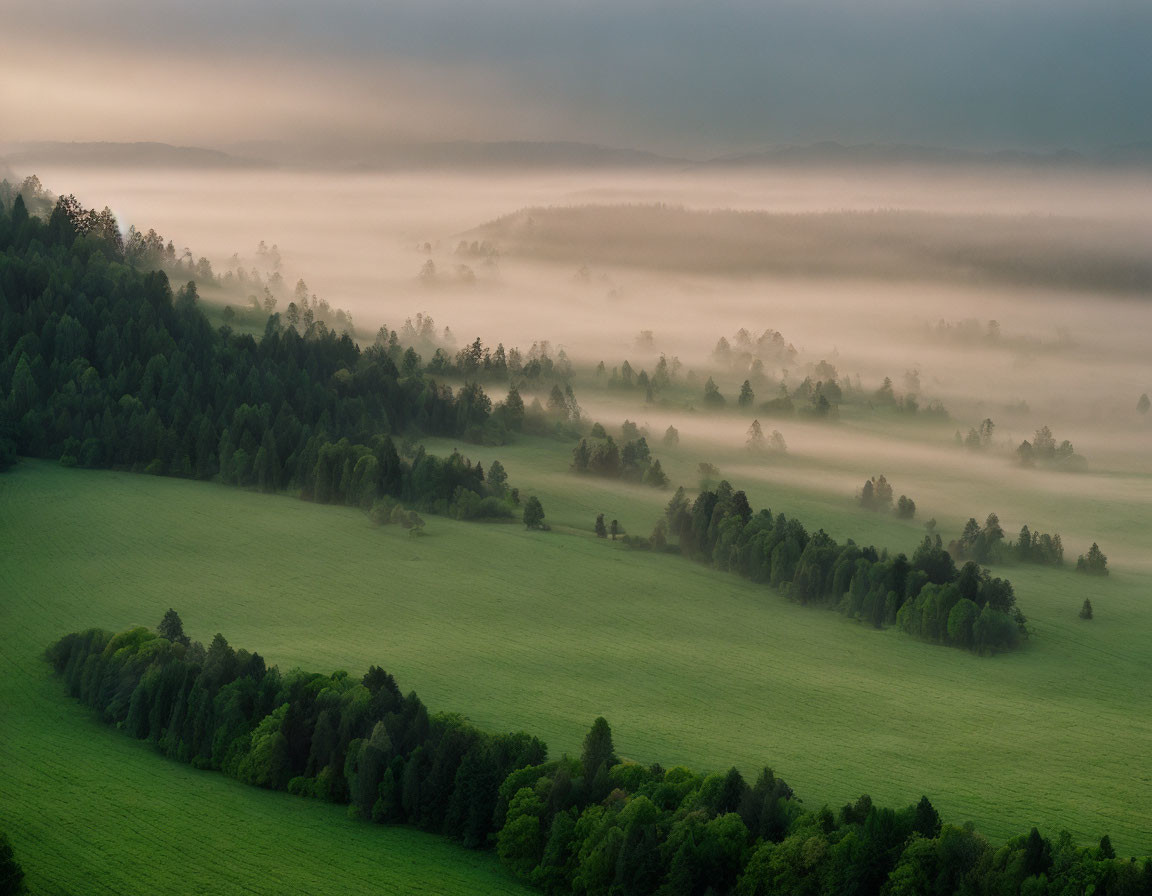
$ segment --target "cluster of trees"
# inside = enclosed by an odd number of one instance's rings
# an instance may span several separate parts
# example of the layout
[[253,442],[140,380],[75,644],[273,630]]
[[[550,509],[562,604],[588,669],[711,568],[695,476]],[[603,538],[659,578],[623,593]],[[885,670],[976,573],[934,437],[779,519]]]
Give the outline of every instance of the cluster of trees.
[[972,828],[945,824],[927,797],[900,810],[876,806],[866,794],[838,809],[806,809],[787,783],[765,767],[750,784],[737,769],[705,775],[683,767],[644,766],[619,757],[608,721],[598,717],[585,738],[579,755],[548,760],[544,743],[525,734],[488,735],[454,715],[430,715],[414,693],[403,697],[393,677],[374,665],[359,682],[342,672],[329,676],[267,669],[258,655],[231,649],[219,634],[208,649],[186,639],[175,613],[167,615],[158,635],[140,628],[115,636],[98,630],[66,636],[48,654],[71,692],[135,738],[148,739],[171,758],[222,771],[248,783],[347,804],[351,815],[381,823],[406,823],[455,838],[470,847],[492,846],[512,873],[547,893],[765,896],[990,893],[1105,893],[1129,896],[1152,894],[1152,862],[1118,859],[1107,835],[1091,848],[1077,846],[1067,832],[1050,841],[1035,828],[996,847]]
[[908,371],[905,376],[907,390],[901,397],[895,394],[891,377],[885,377],[880,388],[876,390],[871,399],[873,403],[894,408],[897,412],[911,416],[929,417],[946,420],[950,416],[947,410],[939,400],[933,400],[923,405],[917,395],[919,388],[919,371]]
[[[970,562],[959,569],[938,538],[927,536],[912,556],[877,551],[875,547],[861,547],[851,540],[841,546],[822,530],[810,534],[799,521],[765,509],[754,514],[745,494],[723,480],[715,490],[704,489],[691,504],[681,488],[666,507],[666,531],[677,539],[681,554],[772,586],[799,603],[823,605],[878,627],[894,624],[922,639],[985,653],[1012,648],[1026,635],[1026,619],[1016,606],[1012,585]],[[958,621],[954,636],[946,624],[955,605],[962,598],[974,605],[977,614],[968,628]],[[945,625],[938,624],[942,613]]]
[[754,420],[748,430],[746,446],[749,451],[759,454],[783,455],[787,453],[787,445],[781,433],[774,429],[770,436],[765,436],[759,420]]
[[1008,547],[1012,554],[1018,561],[1057,566],[1063,565],[1063,549],[1061,537],[1058,533],[1051,534],[1031,531],[1026,524],[1021,528],[1017,541],[1009,543]]
[[[422,535],[424,530],[425,522],[416,511],[407,509],[399,502],[389,496],[386,496],[373,502],[368,515],[375,525],[398,525],[407,530],[414,535]],[[508,510],[506,515],[510,516],[512,511]]]
[[790,787],[766,767],[750,785],[735,768],[723,774],[700,775],[684,768],[645,767],[603,755],[611,748],[597,719],[579,759],[568,757],[514,773],[500,790],[509,807],[496,843],[500,857],[520,878],[551,894],[737,894],[741,896],[812,896],[983,893],[1107,893],[1140,894],[1152,892],[1152,861],[1118,860],[1107,835],[1091,849],[1078,846],[1066,832],[1053,842],[1034,829],[996,847],[972,828],[944,824],[927,796],[901,810],[876,806],[866,794],[836,811],[804,809]]
[[615,440],[597,423],[592,429],[591,438],[582,438],[573,451],[571,468],[574,472],[643,483],[658,488],[667,487],[668,479],[659,460],[652,457],[645,437],[641,435],[624,442],[623,447],[619,447]]
[[[993,577],[984,569],[971,561],[961,567],[952,581],[942,583],[926,582],[916,595],[904,602],[897,612],[896,623],[906,633],[925,640],[971,650],[981,654],[1016,646],[1021,638],[1026,636],[1026,621],[1016,606],[1012,586],[1007,580]],[[949,556],[942,550],[939,537],[926,536],[912,559],[913,567],[919,562],[931,562],[940,555]]]
[[1076,571],[1094,575],[1104,576],[1108,575],[1107,564],[1107,558],[1100,549],[1098,544],[1094,542],[1088,551],[1086,555],[1080,555],[1077,560]]
[[776,367],[789,367],[795,363],[798,353],[794,346],[778,331],[770,328],[755,336],[745,328],[741,328],[734,335],[731,341],[724,337],[720,337],[713,351],[713,358],[716,362],[734,370],[750,371],[754,377],[761,375],[766,363]]
[[616,541],[618,535],[622,534],[622,529],[617,519],[612,519],[610,523],[606,525],[604,514],[600,512],[595,519],[594,528],[595,535],[599,538],[607,538],[611,536],[612,541]]
[[608,372],[603,361],[599,362],[596,369],[597,380],[614,389],[631,390],[644,390],[646,402],[653,402],[657,394],[677,381],[683,366],[677,356],[669,360],[665,355],[661,354],[652,375],[644,369],[637,371],[628,360],[624,360],[621,365]]
[[1072,443],[1068,440],[1063,440],[1058,444],[1050,428],[1045,425],[1036,431],[1032,441],[1024,440],[1016,450],[1018,462],[1023,466],[1029,467],[1039,465],[1068,470],[1082,469],[1086,464],[1086,458],[1075,453]]
[[[350,313],[342,309],[332,307],[326,300],[311,293],[303,279],[298,279],[284,314],[285,324],[304,333],[319,323],[338,332],[354,333],[354,325]],[[251,294],[248,301],[255,309],[269,315],[275,311],[278,304],[278,295],[283,288],[279,272],[275,272],[269,279],[271,285],[262,287],[262,298]],[[238,285],[253,284],[258,286],[260,282],[259,273],[254,270],[246,276],[242,269],[235,272],[228,271],[223,279],[222,285],[227,288],[229,284],[229,278],[235,276]],[[278,265],[279,254],[274,245],[272,250],[257,251],[265,257],[271,256],[274,263]]]
[[786,399],[799,415],[816,420],[834,420],[839,418],[839,406],[843,400],[843,391],[835,379],[819,380],[813,381],[811,377],[806,377]]
[[1004,541],[1005,534],[996,513],[990,513],[982,528],[973,517],[968,520],[959,538],[949,543],[949,552],[958,560],[972,560],[978,563],[998,563],[1007,556],[1018,561],[1056,566],[1063,565],[1064,551],[1060,535],[1032,531],[1027,525],[1023,525],[1016,541]]
[[166,756],[202,768],[219,770],[245,783],[346,804],[352,815],[383,823],[406,823],[457,839],[471,847],[485,846],[498,827],[497,803],[500,784],[515,770],[543,762],[547,752],[543,741],[522,733],[493,735],[482,732],[458,715],[430,713],[414,692],[404,696],[393,677],[375,665],[359,680],[341,671],[330,675],[268,668],[259,654],[233,649],[219,633],[208,647],[188,641],[175,613],[169,613],[159,634],[140,627],[116,635],[98,629],[66,636],[48,650],[48,658],[73,695],[133,737],[154,743]]
[[[534,342],[525,357],[516,347],[506,351],[500,343],[493,352],[478,338],[452,356],[437,340],[432,318],[421,313],[406,321],[400,333],[383,325],[376,336],[375,345],[385,351],[403,375],[417,374],[421,371],[430,376],[464,380],[465,384],[480,382],[508,383],[509,389],[505,401],[493,408],[490,420],[482,430],[473,432],[471,439],[489,444],[502,444],[513,434],[521,431],[544,435],[573,436],[571,425],[580,422],[581,410],[570,383],[571,366],[562,348],[554,361],[550,356],[551,345],[546,341]],[[526,407],[520,390],[543,390],[549,382],[553,384],[545,408],[536,397]],[[431,347],[431,359],[426,364],[418,349]],[[444,340],[455,341],[446,327]]]
[[[811,376],[806,377],[796,388],[790,391],[785,383],[780,383],[777,396],[759,404],[758,409],[764,416],[779,417],[801,416],[815,420],[836,420],[839,415],[839,406],[845,399],[844,392],[836,381],[834,368],[822,361],[817,367],[826,366],[832,370],[830,378],[813,380]],[[751,407],[755,401],[755,394],[750,381],[746,380],[741,387],[738,403],[740,407]]]
[[497,408],[478,383],[468,382],[455,393],[417,368],[401,371],[385,349],[377,345],[363,351],[349,338],[315,324],[303,335],[270,315],[262,340],[209,326],[191,282],[173,294],[165,273],[134,268],[121,242],[83,225],[89,214],[72,201],[60,200],[46,221],[31,215],[18,195],[0,217],[0,465],[20,453],[87,467],[111,467],[225,482],[269,491],[292,490],[313,501],[368,507],[386,495],[415,508],[440,513],[500,495],[485,485],[483,471],[458,455],[442,460],[418,450],[410,460],[400,457],[390,434],[409,430],[499,442],[523,424],[523,403],[515,391]]
[[973,517],[967,521],[960,537],[950,542],[948,546],[949,553],[958,560],[970,560],[979,563],[994,563],[1002,560],[1004,531],[1000,524],[997,514],[990,512],[982,528]]
[[878,478],[874,476],[865,481],[858,499],[861,506],[865,509],[877,512],[894,512],[899,518],[910,519],[915,516],[916,508],[915,501],[902,494],[893,504],[893,489],[882,473]]
[[[433,347],[426,371],[439,376],[513,384],[519,387],[537,388],[549,382],[565,385],[565,394],[571,396],[571,386],[567,385],[572,375],[571,363],[562,348],[554,359],[548,341],[534,342],[526,353],[515,347],[506,350],[501,342],[493,350],[478,338],[453,354],[443,347]],[[404,333],[398,334],[384,326],[377,334],[377,343],[388,347],[390,353],[404,355],[410,349],[415,352],[414,341]],[[427,336],[420,339],[427,343]]]
[[958,429],[955,435],[956,444],[974,452],[983,451],[990,447],[995,429],[995,423],[989,418],[985,418],[978,428],[970,427],[966,436],[962,437]]
[[193,278],[204,284],[235,286],[235,281],[231,271],[225,279],[217,278],[208,259],[202,256],[198,260],[186,246],[179,255],[172,240],[166,240],[152,228],[145,234],[133,225],[122,235],[115,214],[107,207],[100,211],[84,208],[74,195],[57,197],[43,186],[36,175],[29,175],[17,187],[5,181],[0,182],[0,207],[12,209],[18,196],[29,214],[47,219],[58,207],[72,221],[77,233],[92,236],[110,245],[131,265],[148,269],[162,270],[177,278]]
[[47,190],[43,186],[38,176],[33,174],[26,177],[18,184],[11,183],[5,178],[0,181],[0,206],[10,209],[19,195],[29,213],[45,217],[50,214],[57,199]]
[[[451,284],[461,284],[469,286],[477,282],[476,270],[468,264],[456,263],[449,269],[438,268],[435,262],[431,259],[427,259],[421,267],[417,275],[418,282],[425,287],[430,288]],[[483,261],[487,267],[493,267],[495,263],[493,258],[487,258]]]

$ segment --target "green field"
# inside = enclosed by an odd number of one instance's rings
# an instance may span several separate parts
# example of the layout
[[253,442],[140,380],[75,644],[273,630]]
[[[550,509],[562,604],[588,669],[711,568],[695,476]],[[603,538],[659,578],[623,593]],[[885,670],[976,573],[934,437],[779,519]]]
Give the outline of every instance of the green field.
[[[192,504],[171,483],[131,476],[72,476],[49,465],[26,462],[12,475],[0,477],[0,632],[0,732],[0,829],[8,833],[34,894],[372,894],[517,894],[529,892],[502,869],[493,855],[468,851],[438,837],[403,828],[385,828],[349,820],[344,808],[245,786],[216,772],[203,772],[163,758],[150,747],[99,723],[88,709],[65,697],[40,654],[58,632],[96,625],[118,626],[136,618],[151,624],[155,601],[189,604],[196,589],[221,590],[206,580],[177,597],[163,559],[188,534],[172,529],[157,540],[136,525],[165,512],[154,501],[174,501],[210,525],[215,500],[230,493],[220,488],[192,489]],[[126,541],[96,542],[85,536],[108,524],[123,528],[128,539],[159,551],[147,559]],[[94,511],[111,498],[110,517],[73,515],[78,499]],[[229,635],[239,628],[239,606],[218,618]],[[126,485],[133,498],[121,505],[112,496]],[[255,632],[247,627],[244,639],[255,646]]]
[[[1121,854],[1149,852],[1152,785],[1143,764],[1152,730],[1152,695],[1146,686],[1150,615],[1145,608],[1147,580],[1119,570],[1106,582],[1092,582],[1098,618],[1086,625],[1075,618],[1085,580],[1070,572],[1016,566],[1009,571],[1037,633],[1025,650],[988,660],[858,625],[829,612],[791,605],[771,591],[675,557],[636,554],[582,534],[528,532],[518,525],[468,524],[430,517],[425,539],[373,527],[361,513],[205,484],[24,462],[0,479],[2,657],[5,661],[0,818],[41,892],[90,891],[95,874],[111,892],[154,892],[160,854],[191,855],[187,891],[364,891],[391,884],[397,892],[487,892],[516,889],[491,860],[417,834],[351,823],[338,808],[256,790],[173,763],[98,723],[64,696],[38,655],[59,634],[91,626],[153,625],[168,606],[179,608],[190,635],[205,641],[218,631],[285,668],[362,670],[380,662],[436,710],[460,711],[487,729],[526,729],[546,738],[554,754],[576,751],[591,720],[601,713],[613,723],[618,751],[630,758],[711,769],[773,765],[809,805],[841,804],[865,791],[884,804],[907,804],[926,792],[948,820],[972,820],[993,838],[1039,826],[1051,832],[1066,827],[1085,842],[1108,831]],[[601,499],[586,479],[565,476],[537,483],[546,508],[574,528]],[[507,455],[510,474],[528,480],[533,455],[556,457],[552,445],[528,440]],[[654,492],[633,508],[638,523],[668,495]],[[231,848],[236,862],[215,861]]]

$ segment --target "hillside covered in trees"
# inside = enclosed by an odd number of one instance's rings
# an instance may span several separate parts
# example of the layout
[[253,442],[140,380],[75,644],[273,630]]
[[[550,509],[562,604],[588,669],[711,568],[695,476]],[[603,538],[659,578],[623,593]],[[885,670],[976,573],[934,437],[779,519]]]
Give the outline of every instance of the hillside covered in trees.
[[83,467],[109,467],[253,486],[269,492],[290,488],[309,500],[366,507],[385,496],[422,510],[472,517],[485,514],[486,500],[502,501],[514,491],[486,483],[483,469],[458,455],[438,459],[417,448],[410,458],[402,457],[392,436],[408,431],[441,435],[502,434],[523,424],[523,403],[513,389],[508,403],[495,407],[478,382],[467,383],[456,392],[426,375],[417,364],[398,368],[399,350],[376,344],[362,351],[347,332],[339,335],[317,320],[302,331],[271,314],[261,339],[212,326],[201,309],[194,281],[173,291],[165,274],[151,268],[156,259],[124,242],[113,218],[85,210],[71,196],[60,199],[46,219],[30,214],[20,194],[0,208],[0,469],[23,454]]

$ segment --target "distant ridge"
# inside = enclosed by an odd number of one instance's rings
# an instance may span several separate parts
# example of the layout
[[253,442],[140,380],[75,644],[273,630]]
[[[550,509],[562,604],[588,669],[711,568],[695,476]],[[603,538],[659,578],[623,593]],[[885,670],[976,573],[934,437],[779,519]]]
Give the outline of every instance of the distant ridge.
[[505,259],[517,257],[570,266],[620,267],[737,277],[763,276],[939,282],[1107,292],[1144,297],[1152,295],[1152,223],[1045,215],[945,214],[906,210],[792,213],[724,209],[700,210],[657,204],[588,204],[525,208],[469,231],[468,238],[483,239],[494,245]]
[[566,169],[611,169],[711,171],[758,168],[818,167],[937,167],[966,166],[1054,168],[1063,167],[1152,169],[1152,140],[1114,146],[1086,154],[1064,149],[1043,152],[1019,150],[981,151],[913,144],[885,143],[847,144],[834,141],[773,146],[766,149],[694,160],[641,150],[570,141],[459,141],[372,143],[319,145],[271,141],[252,141],[228,145],[220,149],[151,142],[68,142],[48,141],[0,143],[0,164],[18,170],[44,164],[71,164],[114,167],[248,169],[273,167],[353,171],[500,171]]
[[217,150],[198,147],[178,146],[156,142],[70,142],[40,141],[0,145],[0,150],[8,164],[18,167],[45,164],[80,164],[105,166],[231,168],[247,168],[266,167],[268,163],[261,160],[239,157]]
[[437,142],[386,143],[331,146],[311,146],[272,142],[256,142],[235,144],[236,151],[260,156],[294,167],[333,167],[349,170],[441,170],[569,168],[616,168],[683,167],[692,163],[688,160],[664,156],[646,151],[567,141],[443,141]]
[[[898,165],[1026,165],[1030,166],[1080,165],[1109,160],[1103,153],[1099,157],[1087,156],[1065,149],[1045,153],[1009,150],[986,152],[911,144],[884,144],[876,143],[849,145],[833,141],[823,141],[810,144],[773,147],[757,152],[720,156],[701,163],[697,167],[708,168],[813,165],[856,165],[875,166]],[[1145,149],[1144,161],[1152,161],[1152,144]],[[1133,161],[1139,157],[1131,154]]]

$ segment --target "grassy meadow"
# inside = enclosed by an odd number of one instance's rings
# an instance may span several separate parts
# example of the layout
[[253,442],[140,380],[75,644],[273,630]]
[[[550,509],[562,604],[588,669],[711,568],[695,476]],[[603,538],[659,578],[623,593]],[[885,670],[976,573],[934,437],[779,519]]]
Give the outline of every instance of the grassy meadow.
[[[133,486],[171,485],[136,476],[94,477],[69,475],[51,465],[23,462],[15,475],[0,477],[0,595],[0,657],[5,675],[0,676],[0,828],[8,833],[33,894],[292,894],[517,894],[530,892],[505,872],[493,855],[466,850],[441,838],[406,828],[385,828],[350,820],[345,808],[246,786],[225,776],[166,760],[150,747],[98,722],[90,710],[67,697],[41,657],[42,647],[62,631],[91,626],[122,626],[136,620],[151,625],[156,600],[191,604],[196,589],[221,590],[206,580],[179,596],[171,593],[180,584],[164,570],[170,554],[191,533],[169,529],[154,553],[114,537],[111,542],[87,539],[106,526],[124,527],[130,541],[152,541],[146,529],[178,507],[212,528],[215,500],[230,492],[210,487],[188,504],[178,488],[148,495]],[[246,613],[240,604],[227,613],[219,611],[220,626],[231,634]],[[135,496],[125,505],[113,496],[124,486]],[[77,499],[98,514],[74,514]],[[70,569],[61,579],[49,572],[60,563]],[[273,501],[266,521],[276,518],[275,507],[294,503]],[[253,628],[246,629],[247,641],[257,640]]]
[[[1149,852],[1151,782],[1142,768],[1152,730],[1152,696],[1145,687],[1151,616],[1148,575],[1119,563],[1103,582],[1040,567],[1003,566],[1036,633],[1024,650],[986,659],[855,624],[833,613],[792,605],[772,591],[678,558],[634,553],[590,537],[595,512],[617,516],[629,531],[647,533],[669,493],[565,475],[565,444],[527,438],[515,446],[468,449],[475,459],[501,458],[513,482],[541,496],[554,532],[529,532],[514,524],[471,524],[430,517],[425,538],[374,526],[361,513],[212,485],[120,473],[79,471],[27,460],[0,479],[0,567],[4,728],[0,818],[39,892],[86,890],[97,871],[110,892],[152,892],[159,854],[204,856],[197,873],[213,874],[211,856],[231,847],[252,858],[228,865],[228,881],[190,880],[186,892],[377,891],[494,892],[516,890],[493,860],[414,833],[352,823],[338,808],[250,788],[173,763],[102,725],[64,695],[38,656],[60,634],[91,626],[154,625],[167,607],[177,607],[191,636],[206,641],[217,631],[284,668],[347,669],[356,675],[379,662],[436,710],[459,711],[489,730],[525,729],[545,737],[553,754],[575,751],[596,714],[612,721],[618,752],[634,760],[721,770],[735,764],[748,775],[768,763],[811,805],[839,805],[866,791],[882,804],[905,805],[926,792],[947,820],[974,821],[985,834],[1000,839],[1037,824],[1050,833],[1065,827],[1085,843],[1107,831],[1121,854]],[[921,536],[922,524],[864,514],[838,491],[737,475],[732,451],[712,458],[752,499],[843,536],[907,549]],[[974,516],[996,508],[1012,532],[1015,495],[991,476],[971,486]],[[688,439],[675,453],[656,449],[676,484],[700,459]],[[1107,510],[1130,528],[1140,519],[1138,495]],[[1091,593],[1098,618],[1085,624],[1075,616],[1085,593]],[[792,481],[804,483],[805,460],[794,450]],[[945,531],[957,521],[926,507]],[[1069,555],[1084,548],[1065,535]]]

